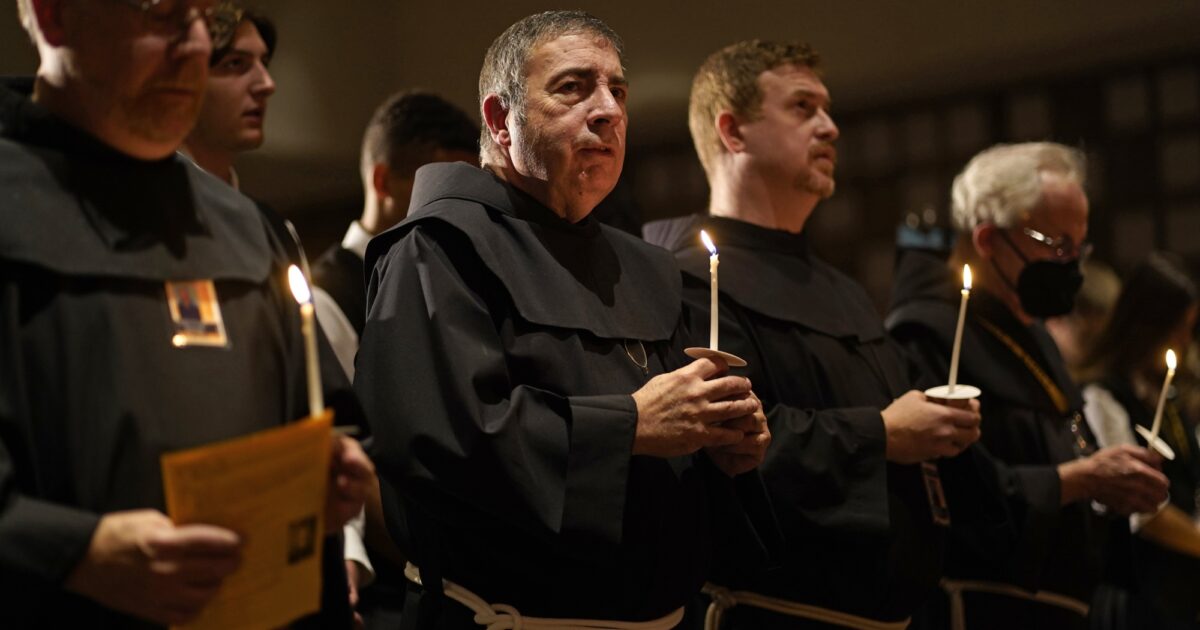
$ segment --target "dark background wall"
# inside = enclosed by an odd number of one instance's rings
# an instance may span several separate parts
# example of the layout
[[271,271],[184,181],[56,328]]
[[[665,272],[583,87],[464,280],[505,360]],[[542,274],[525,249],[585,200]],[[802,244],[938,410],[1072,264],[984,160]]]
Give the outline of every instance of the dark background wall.
[[[841,131],[838,195],[818,208],[811,227],[819,250],[864,282],[882,305],[890,283],[895,229],[900,221],[943,223],[951,178],[974,152],[998,141],[1049,139],[1081,145],[1092,160],[1093,235],[1099,257],[1123,267],[1155,247],[1170,249],[1200,263],[1200,0],[931,1],[845,0],[838,2],[666,2],[616,0],[573,3],[606,19],[625,38],[631,91],[629,153],[625,175],[607,205],[639,221],[703,210],[706,188],[686,130],[686,101],[692,73],[707,54],[726,43],[746,38],[807,39],[821,51]],[[397,88],[422,87],[439,91],[470,111],[476,111],[475,84],[484,49],[504,27],[526,14],[555,6],[521,0],[504,3],[261,0],[255,4],[276,20],[281,38],[272,70],[279,87],[268,112],[267,144],[238,163],[244,189],[295,219],[311,250],[336,240],[361,203],[356,165],[362,126],[377,103]],[[15,19],[15,3],[0,16],[0,75],[30,74],[37,59]]]

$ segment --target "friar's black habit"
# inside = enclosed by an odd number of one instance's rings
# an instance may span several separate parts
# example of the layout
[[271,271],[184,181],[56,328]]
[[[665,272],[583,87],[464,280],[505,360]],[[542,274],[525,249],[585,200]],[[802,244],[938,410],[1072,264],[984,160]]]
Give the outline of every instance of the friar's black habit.
[[[464,164],[434,164],[419,168],[408,220],[371,242],[367,254],[369,312],[357,364],[356,387],[369,413],[390,531],[420,569],[427,585],[436,575],[461,584],[490,602],[510,604],[529,616],[640,620],[660,617],[683,605],[704,581],[717,548],[726,557],[761,558],[762,550],[743,513],[738,489],[760,482],[755,472],[730,481],[701,454],[669,460],[631,454],[638,410],[630,395],[654,376],[684,364],[679,274],[668,253],[589,219],[571,225],[530,197],[484,171]],[[473,627],[466,609],[425,592],[412,595],[404,612],[427,624]]]
[[[307,414],[303,346],[297,305],[285,285],[287,253],[251,201],[179,156],[148,162],[127,157],[63,122],[16,91],[0,86],[0,351],[0,618],[5,628],[127,628],[149,626],[64,590],[63,582],[85,552],[100,516],[111,511],[164,507],[160,455],[277,426]],[[229,342],[227,347],[175,347],[164,281],[213,280]],[[340,544],[326,544],[326,601],[339,608],[313,626],[346,627],[350,622]],[[328,398],[341,417],[357,421],[358,408],[331,350],[322,342],[322,370]]]
[[[1060,506],[1060,484],[1056,467],[1094,449],[1094,442],[1082,417],[1082,398],[1053,342],[1040,321],[1027,326],[985,288],[977,286],[972,292],[962,343],[958,380],[981,388],[982,448],[1009,472],[1008,482],[1000,486],[1020,534],[1010,548],[996,547],[994,541],[969,530],[955,529],[947,574],[951,578],[1007,583],[1026,589],[1053,591],[1102,608],[1111,605],[1111,597],[1095,598],[1106,571],[1116,581],[1128,576],[1128,527],[1125,519],[1101,519],[1086,502]],[[959,287],[943,259],[917,249],[901,254],[892,311],[886,322],[891,332],[931,374],[946,379],[958,310]],[[1088,627],[1080,616],[1062,609],[1003,596],[975,594],[967,600],[968,627]],[[1026,361],[1034,362],[1045,381]]]
[[[887,337],[880,318],[862,287],[813,254],[805,236],[720,217],[688,217],[647,226],[647,237],[675,249],[684,277],[684,299],[696,317],[691,325],[696,332],[707,333],[710,298],[708,253],[695,236],[703,226],[717,242],[720,255],[720,347],[749,361],[745,370],[766,410],[774,439],[761,470],[787,543],[779,567],[727,585],[879,620],[896,621],[913,615],[937,583],[940,574],[943,532],[934,522],[919,466],[891,464],[885,460],[886,436],[880,411],[908,390],[926,386],[903,351]],[[959,489],[980,483],[972,454],[939,462],[953,519],[981,521],[990,529],[1000,529],[1007,516]],[[735,627],[809,627],[805,623],[740,606],[728,614]]]

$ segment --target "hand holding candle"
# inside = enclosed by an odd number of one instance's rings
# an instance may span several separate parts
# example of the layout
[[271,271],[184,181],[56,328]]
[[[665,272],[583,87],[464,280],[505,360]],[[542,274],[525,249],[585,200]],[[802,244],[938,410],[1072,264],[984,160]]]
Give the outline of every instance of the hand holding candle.
[[1177,366],[1176,354],[1169,348],[1166,353],[1166,359],[1167,371],[1164,383],[1161,390],[1151,428],[1148,432],[1144,426],[1135,427],[1151,448],[1157,451],[1166,458],[1170,460],[1174,460],[1174,452],[1165,442],[1158,437],[1161,427],[1162,419],[1168,394]]
[[289,282],[293,295],[300,306],[302,322],[302,332],[304,339],[305,348],[307,383],[309,402],[309,412],[313,417],[324,412],[323,393],[319,370],[319,361],[317,351],[314,308],[312,301],[312,296],[308,283],[300,269],[295,264],[288,267]]

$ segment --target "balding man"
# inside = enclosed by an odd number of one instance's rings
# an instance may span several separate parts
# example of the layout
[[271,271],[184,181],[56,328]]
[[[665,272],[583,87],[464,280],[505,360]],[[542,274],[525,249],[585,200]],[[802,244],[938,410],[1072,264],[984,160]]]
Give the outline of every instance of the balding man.
[[[250,201],[174,153],[195,121],[207,77],[213,2],[203,1],[18,0],[22,22],[39,50],[40,64],[30,97],[28,84],[0,87],[0,299],[0,608],[5,627],[80,627],[135,628],[184,623],[199,616],[237,566],[244,541],[232,530],[204,524],[175,525],[164,513],[161,455],[250,433],[306,416],[304,356],[298,309],[284,285],[286,254]],[[354,442],[335,439],[325,527],[334,532],[361,504],[372,468]],[[344,416],[353,408],[345,380],[330,352],[322,363],[330,400]],[[344,627],[350,619],[343,594],[341,612],[312,622],[322,627]],[[346,586],[336,556],[326,572],[326,587]]]

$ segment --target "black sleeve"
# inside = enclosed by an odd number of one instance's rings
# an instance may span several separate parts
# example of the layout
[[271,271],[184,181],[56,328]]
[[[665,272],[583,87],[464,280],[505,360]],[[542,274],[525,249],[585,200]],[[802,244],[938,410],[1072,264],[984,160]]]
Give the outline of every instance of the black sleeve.
[[463,509],[478,510],[538,536],[575,536],[617,544],[621,538],[627,479],[636,422],[636,407],[631,395],[566,396],[513,382],[494,319],[505,316],[480,295],[494,279],[461,242],[445,246],[447,227],[434,236],[435,229],[418,225],[377,262],[368,285],[368,318],[358,359],[355,387],[366,410],[374,437],[373,455],[381,477],[435,517]]
[[100,516],[87,511],[34,498],[24,493],[17,471],[30,468],[30,464],[21,462],[24,446],[32,435],[34,419],[29,417],[21,387],[24,382],[21,365],[18,302],[11,286],[0,284],[0,584],[21,584],[31,581],[51,585],[60,585],[86,552]]
[[[753,323],[738,304],[724,299],[720,305],[720,347],[745,359],[749,365],[738,372],[750,378],[755,391],[763,401],[772,437],[766,458],[760,469],[766,487],[771,497],[786,497],[785,501],[774,501],[774,510],[784,532],[804,530],[814,523],[822,526],[862,531],[885,531],[889,522],[885,432],[879,408],[867,407],[818,410],[801,408],[774,402],[775,390],[787,387],[809,387],[805,375],[770,374],[765,356],[771,349],[762,348],[755,336]],[[709,325],[709,288],[685,278],[684,295],[695,343],[706,345]],[[783,350],[789,352],[805,352],[800,347]]]
[[[1060,482],[1056,467],[1048,465],[1011,465],[990,452],[981,440],[957,457],[943,460],[939,463],[958,538],[1017,584],[1035,589],[1045,559],[1051,556],[1052,533],[1058,526],[1062,510],[1060,502]],[[894,327],[891,334],[908,352],[919,372],[938,382],[945,382],[949,373],[949,349],[940,347],[919,325],[907,324]],[[990,417],[986,406],[983,410],[982,429],[987,434],[990,423],[1017,421],[1010,417]],[[1001,502],[990,501],[988,497],[999,497]]]

